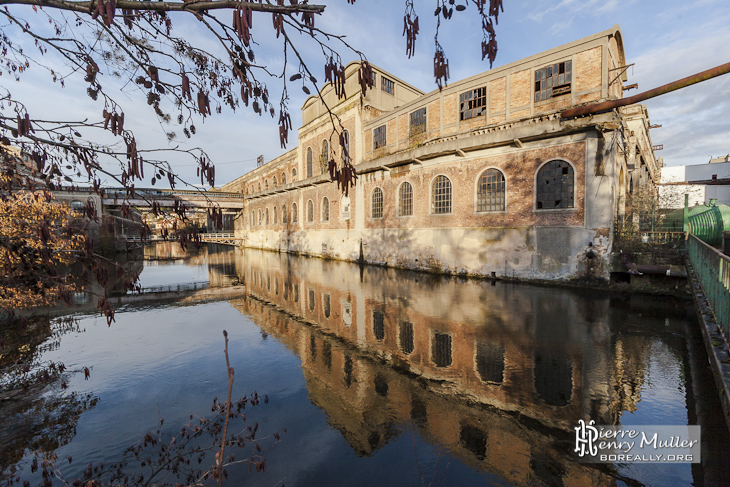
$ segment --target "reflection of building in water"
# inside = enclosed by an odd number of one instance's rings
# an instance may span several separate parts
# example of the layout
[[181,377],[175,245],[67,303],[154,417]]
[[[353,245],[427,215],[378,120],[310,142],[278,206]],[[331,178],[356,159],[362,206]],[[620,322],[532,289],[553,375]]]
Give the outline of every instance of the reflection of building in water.
[[462,461],[481,470],[486,470],[519,485],[613,485],[612,479],[601,471],[571,460],[570,435],[550,429],[534,428],[514,415],[495,408],[474,407],[460,395],[451,390],[449,384],[436,381],[419,382],[376,360],[364,350],[351,347],[340,339],[257,300],[245,299],[233,302],[235,306],[248,315],[265,330],[300,356],[311,402],[326,412],[330,424],[339,431],[358,455],[370,455],[382,447],[392,438],[400,434],[407,434],[409,428],[436,444],[442,445]]
[[209,287],[225,287],[244,283],[243,276],[239,275],[237,269],[243,269],[242,253],[230,246],[208,243],[197,249],[193,244],[189,244],[187,249],[183,249],[178,241],[169,241],[167,242],[157,242],[144,246],[144,258],[151,261],[184,260],[191,265],[205,265],[208,269],[208,281]]
[[[571,461],[563,441],[570,442],[572,429],[580,418],[596,420],[600,425],[614,422],[638,400],[644,372],[643,347],[633,345],[633,337],[615,340],[609,326],[610,308],[608,298],[577,298],[563,290],[522,287],[377,268],[246,250],[244,277],[251,300],[240,300],[234,304],[300,356],[312,401],[327,412],[331,422],[359,454],[369,454],[383,445],[406,423],[416,425],[422,433],[454,450],[457,454],[519,484],[532,484],[536,477],[552,486],[551,474],[580,485],[606,481],[596,472]],[[630,385],[625,391],[616,385]]]

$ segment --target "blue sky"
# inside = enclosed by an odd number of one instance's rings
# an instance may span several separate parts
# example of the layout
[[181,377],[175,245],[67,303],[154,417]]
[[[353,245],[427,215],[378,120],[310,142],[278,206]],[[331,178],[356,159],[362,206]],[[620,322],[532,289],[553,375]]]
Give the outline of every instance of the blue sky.
[[[628,84],[638,83],[640,89],[627,92],[629,96],[730,61],[727,48],[730,44],[730,3],[726,0],[702,0],[691,2],[672,0],[504,0],[504,10],[496,27],[499,50],[494,68],[604,30],[618,23],[623,31],[627,63],[636,63],[628,72]],[[399,0],[358,0],[351,6],[344,0],[327,0],[319,3],[326,5],[325,13],[315,19],[316,25],[326,31],[346,35],[347,42],[365,53],[370,61],[426,92],[436,89],[432,72],[435,0],[414,2],[420,19],[421,33],[416,46],[416,55],[409,60],[405,54],[405,40],[402,36],[403,3]],[[164,133],[177,127],[161,125],[139,94],[125,89],[122,95],[127,115],[125,127],[132,128],[144,146],[202,146],[216,165],[216,184],[223,184],[253,169],[258,155],[270,160],[284,152],[280,147],[276,120],[240,110],[197,122],[198,134],[189,142],[180,134],[176,141],[168,143]],[[665,148],[657,153],[668,165],[697,164],[730,152],[730,74],[647,101],[651,122],[663,126],[651,131],[652,142]],[[69,84],[65,90],[51,89],[52,96],[37,96],[48,84],[46,74],[32,68],[20,84],[9,85],[9,77],[0,78],[0,85],[12,86],[14,96],[27,103],[32,114],[54,110],[69,118],[96,118],[102,108],[85,96],[83,83]],[[441,24],[440,41],[449,60],[452,82],[489,70],[488,62],[482,62],[480,52],[481,32],[476,14],[470,9]],[[272,36],[271,20],[268,15],[254,16],[253,33],[259,43],[257,59],[280,72],[283,61],[281,43]],[[307,96],[295,85],[289,87],[290,110],[294,127],[302,125],[300,109]],[[315,45],[304,43],[301,47],[316,77],[324,80],[322,54]],[[175,27],[191,41],[208,43],[195,21],[173,19]],[[170,160],[184,178],[195,182],[195,167],[190,160],[176,157]],[[354,55],[340,48],[344,63],[355,59]],[[294,133],[286,150],[296,147]],[[273,100],[279,98],[274,93],[276,82],[270,85]]]

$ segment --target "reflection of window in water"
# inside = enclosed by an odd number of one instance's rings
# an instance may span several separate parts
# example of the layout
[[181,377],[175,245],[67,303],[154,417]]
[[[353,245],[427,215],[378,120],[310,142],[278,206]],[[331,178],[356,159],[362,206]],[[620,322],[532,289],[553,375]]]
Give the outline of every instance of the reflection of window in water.
[[411,417],[419,426],[424,427],[427,425],[427,419],[428,419],[426,403],[422,399],[417,396],[411,396]]
[[414,348],[414,331],[413,324],[409,322],[401,322],[399,325],[399,332],[400,348],[405,354],[409,354],[413,352]]
[[552,351],[543,350],[535,353],[534,360],[534,367],[535,387],[538,394],[547,404],[554,406],[565,406],[569,404],[572,393],[572,366],[570,358]]
[[293,288],[294,294],[294,302],[298,302],[299,300],[299,287],[298,283],[295,283]]
[[499,383],[503,383],[504,367],[504,348],[503,344],[484,341],[480,341],[476,343],[476,354],[475,359],[476,365],[476,369],[481,379],[486,382]]
[[286,282],[284,284],[283,290],[283,294],[284,300],[288,300],[289,296],[289,289],[290,283]]
[[350,302],[342,298],[341,301],[342,313],[342,317],[345,324],[348,328],[352,323],[352,307]]
[[267,275],[267,291],[269,291],[270,293],[271,287],[271,281],[270,276]]
[[383,341],[385,336],[384,319],[384,314],[379,311],[373,311],[373,330],[375,337],[378,341]]
[[279,279],[277,276],[275,279],[275,294],[278,295],[279,293]]
[[534,473],[533,478],[540,480],[539,485],[564,485],[564,480],[566,473],[565,466],[553,458],[548,457],[544,452],[536,452],[536,456],[531,456],[530,461],[530,466]]
[[376,393],[381,396],[387,397],[389,388],[388,385],[387,380],[379,374],[377,374],[374,379],[374,385]]
[[309,291],[309,307],[310,311],[314,311],[315,307],[315,291],[311,289]]
[[317,346],[315,336],[312,334],[310,337],[310,354],[313,362],[317,357]]
[[353,363],[351,358],[349,355],[345,355],[344,365],[343,369],[344,373],[344,381],[346,386],[349,387],[353,384]]
[[484,460],[486,455],[487,435],[485,432],[480,429],[470,425],[461,425],[460,436],[460,441],[463,446],[472,453],[480,460]]
[[323,361],[328,370],[332,370],[332,353],[331,344],[328,340],[324,340],[323,345],[322,355],[323,357]]
[[452,365],[452,338],[449,334],[437,332],[433,334],[432,349],[432,362],[438,367],[446,367]]
[[376,450],[380,445],[381,439],[380,434],[376,431],[374,431],[369,435],[368,440],[369,445],[372,450]]
[[328,294],[324,294],[323,297],[323,305],[325,317],[328,318],[330,317],[331,311],[330,295]]

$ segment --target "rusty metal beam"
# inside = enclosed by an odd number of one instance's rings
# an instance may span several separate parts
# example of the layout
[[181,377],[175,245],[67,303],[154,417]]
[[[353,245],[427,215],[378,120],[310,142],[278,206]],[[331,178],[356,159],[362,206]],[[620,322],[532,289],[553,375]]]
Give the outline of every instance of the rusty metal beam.
[[593,104],[569,109],[565,110],[560,114],[561,118],[568,118],[593,114],[614,109],[619,107],[633,104],[689,86],[730,72],[730,62],[707,70],[702,72],[659,87],[630,97]]

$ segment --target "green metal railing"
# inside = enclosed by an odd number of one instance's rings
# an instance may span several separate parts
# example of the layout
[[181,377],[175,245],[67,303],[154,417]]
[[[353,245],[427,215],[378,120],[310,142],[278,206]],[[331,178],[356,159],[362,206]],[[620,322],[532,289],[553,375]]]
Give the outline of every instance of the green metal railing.
[[726,338],[730,338],[730,257],[705,243],[693,235],[688,235],[687,248],[690,261],[698,277],[704,292],[712,308],[716,318]]

